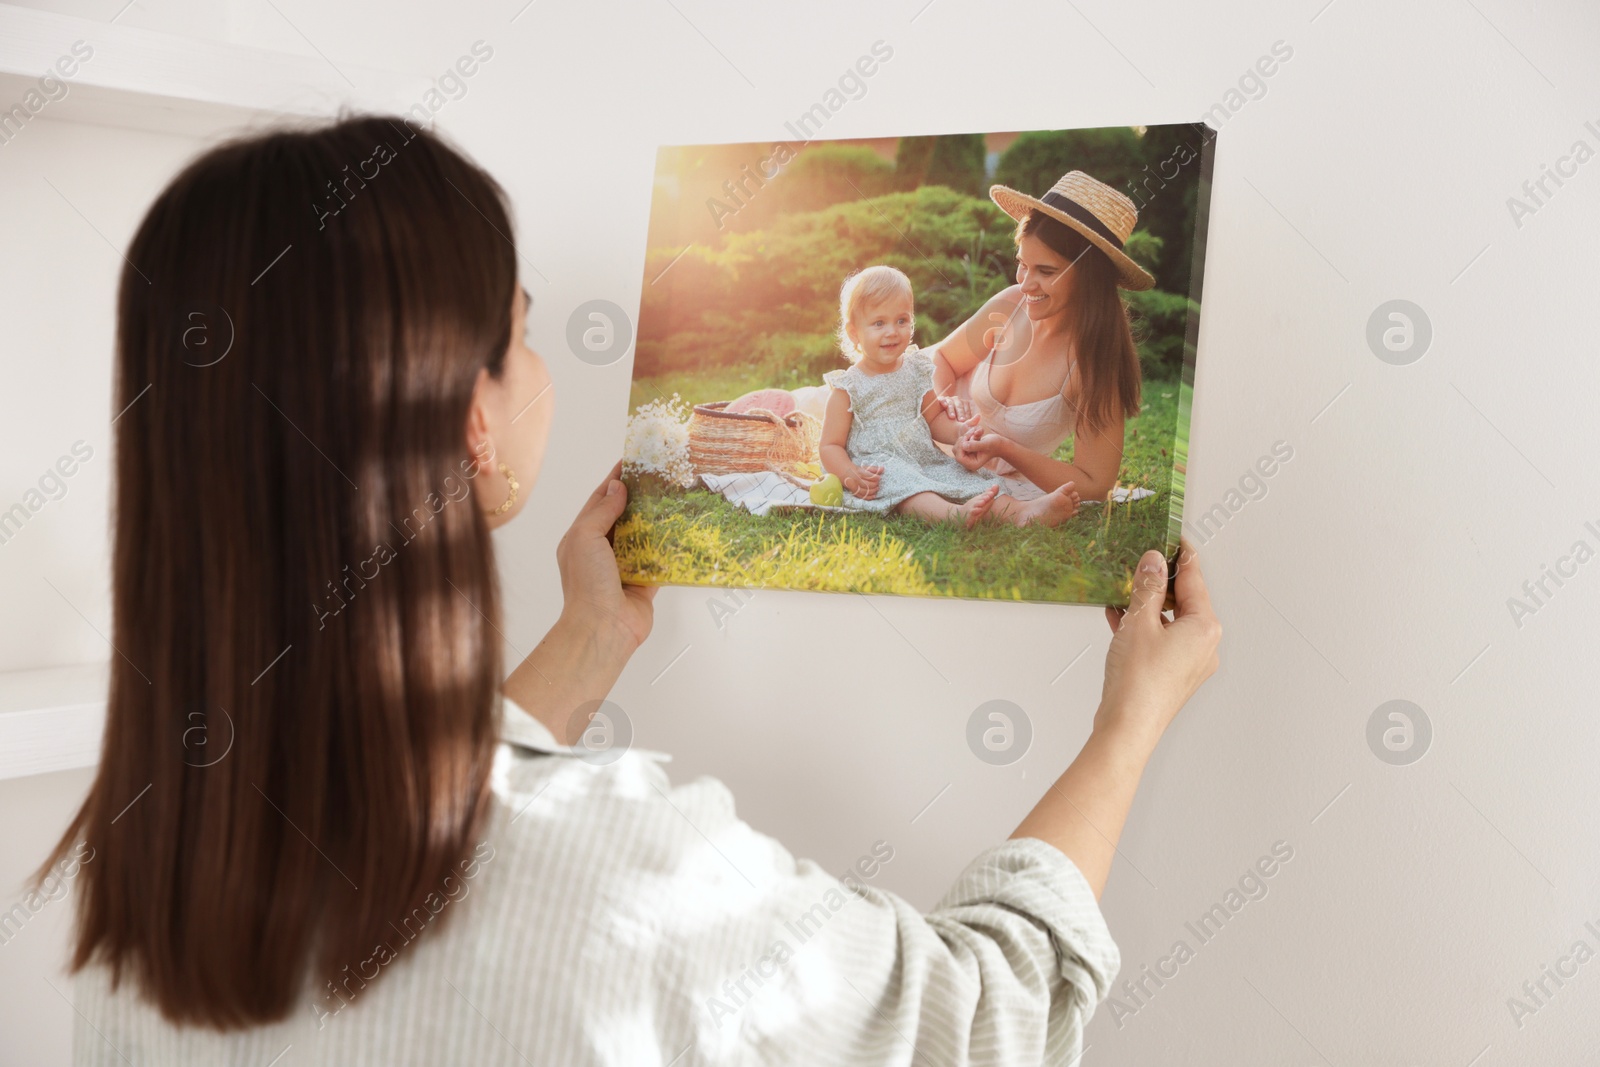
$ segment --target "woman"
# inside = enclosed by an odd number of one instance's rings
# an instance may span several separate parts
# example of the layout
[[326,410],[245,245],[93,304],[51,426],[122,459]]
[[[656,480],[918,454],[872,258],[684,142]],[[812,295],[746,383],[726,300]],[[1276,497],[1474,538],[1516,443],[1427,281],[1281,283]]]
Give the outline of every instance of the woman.
[[[1154,279],[1122,250],[1138,218],[1131,200],[1081,171],[1065,174],[1042,199],[997,184],[990,189],[991,198],[1016,220],[1017,284],[998,293],[936,347],[934,383],[949,414],[960,420],[979,415],[981,432],[963,437],[952,453],[970,468],[984,467],[1016,480],[1007,491],[1026,500],[1071,482],[1084,500],[1103,500],[1115,484],[1122,459],[1125,419],[1140,411],[1140,366],[1126,312],[1117,289],[1150,289]],[[1058,446],[1075,434],[1072,463],[1053,458]]]
[[[654,753],[570,748],[651,626],[653,589],[623,587],[607,536],[626,499],[614,466],[557,547],[565,606],[553,630],[501,686],[499,600],[489,531],[519,515],[541,467],[553,403],[547,371],[522,338],[527,313],[504,195],[491,178],[432,136],[383,118],[357,117],[316,129],[262,134],[207,152],[166,187],[135,234],[118,294],[117,405],[145,396],[118,420],[113,596],[116,649],[101,764],[89,796],[42,873],[81,840],[94,850],[78,876],[76,1060],[81,1063],[879,1063],[1070,1060],[1119,963],[1096,902],[1143,765],[1170,718],[1215,666],[1219,631],[1197,567],[1181,569],[1176,621],[1163,621],[1164,563],[1152,552],[1112,641],[1102,702],[1083,752],[1011,837],[979,856],[931,914],[863,882],[893,850],[882,842],[843,883],[737,820],[727,789],[707,777],[673,787]],[[195,317],[233,329],[225,357],[193,355]]]

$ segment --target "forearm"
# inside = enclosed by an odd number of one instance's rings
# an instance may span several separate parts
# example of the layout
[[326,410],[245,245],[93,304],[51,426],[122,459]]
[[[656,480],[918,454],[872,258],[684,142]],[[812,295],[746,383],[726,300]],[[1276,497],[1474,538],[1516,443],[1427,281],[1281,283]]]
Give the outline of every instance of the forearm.
[[833,444],[823,444],[819,449],[819,461],[824,470],[839,477],[841,481],[856,473],[856,468],[844,446]]
[[932,353],[932,360],[934,368],[932,379],[934,392],[940,396],[955,395],[956,375],[940,350],[934,349]]
[[930,434],[935,441],[948,445],[954,445],[960,436],[961,426],[946,415],[942,414],[933,418],[928,419]]
[[632,652],[625,639],[608,628],[587,624],[564,613],[543,639],[506,680],[502,688],[506,696],[542,722],[561,744],[573,744],[587,726],[587,716],[576,722],[573,715],[584,705],[597,706],[610,692]]
[[945,444],[954,445],[963,429],[962,425],[950,417],[942,405],[930,396],[926,397],[923,407],[923,416],[928,425],[930,433],[934,440]]
[[1033,837],[1051,844],[1073,860],[1099,899],[1107,880],[1118,841],[1155,740],[1119,721],[1103,707],[1097,714],[1095,728],[1074,761],[1010,836],[1014,838]]
[[1085,500],[1103,500],[1114,485],[1114,473],[1094,473],[1076,465],[1031,450],[1007,438],[999,447],[999,455],[1040,488],[1049,492],[1068,482],[1073,482],[1080,497]]

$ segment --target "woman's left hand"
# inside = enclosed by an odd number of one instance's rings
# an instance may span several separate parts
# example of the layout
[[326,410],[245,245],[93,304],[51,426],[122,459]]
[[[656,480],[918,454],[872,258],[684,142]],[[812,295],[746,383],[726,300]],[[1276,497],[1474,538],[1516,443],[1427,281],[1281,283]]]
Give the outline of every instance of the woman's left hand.
[[[612,528],[626,506],[627,488],[619,479],[621,467],[620,459],[585,503],[574,522],[558,544],[556,552],[564,596],[563,617],[585,631],[622,638],[632,651],[649,635],[653,620],[653,599],[659,587],[622,584],[610,536]],[[615,492],[606,491],[614,482]]]

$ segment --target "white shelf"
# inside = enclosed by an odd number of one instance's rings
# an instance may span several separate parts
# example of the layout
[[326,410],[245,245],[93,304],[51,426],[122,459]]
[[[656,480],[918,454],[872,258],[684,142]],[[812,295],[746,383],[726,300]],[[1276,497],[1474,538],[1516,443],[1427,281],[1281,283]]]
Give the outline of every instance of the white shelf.
[[268,118],[330,116],[343,109],[399,113],[420,102],[432,83],[426,77],[383,71],[323,58],[263,50],[117,25],[0,3],[0,109],[11,109],[80,39],[93,49],[92,58],[80,62],[71,78],[56,77],[68,87],[66,97],[47,102],[33,117],[205,136]]
[[108,672],[106,662],[0,674],[0,780],[96,765],[98,761],[105,714],[105,701]]

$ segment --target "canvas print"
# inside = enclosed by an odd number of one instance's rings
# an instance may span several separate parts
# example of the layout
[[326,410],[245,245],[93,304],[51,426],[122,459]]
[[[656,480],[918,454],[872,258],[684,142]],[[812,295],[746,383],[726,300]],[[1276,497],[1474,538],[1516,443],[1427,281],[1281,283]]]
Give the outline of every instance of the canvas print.
[[624,452],[629,505],[613,536],[626,582],[1127,605],[1137,559],[1153,547],[1175,556],[1181,527],[1214,135],[1206,124],[662,147],[657,157]]

